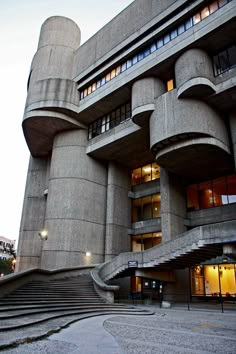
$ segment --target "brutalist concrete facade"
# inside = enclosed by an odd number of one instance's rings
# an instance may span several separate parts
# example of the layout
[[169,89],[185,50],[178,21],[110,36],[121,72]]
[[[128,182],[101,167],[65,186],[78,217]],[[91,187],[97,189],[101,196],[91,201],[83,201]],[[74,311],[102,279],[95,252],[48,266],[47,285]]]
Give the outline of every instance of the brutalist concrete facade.
[[[80,47],[80,29],[72,20],[62,17],[51,17],[42,24],[38,48],[32,62],[28,84],[28,92],[23,121],[23,130],[31,154],[27,179],[18,250],[17,270],[35,267],[50,269],[102,263],[130,250],[130,235],[158,231],[162,231],[162,248],[168,255],[172,246],[186,247],[177,241],[183,233],[185,241],[188,237],[196,237],[201,227],[214,224],[213,231],[206,232],[207,238],[214,231],[212,238],[222,254],[226,244],[231,255],[235,253],[236,231],[232,233],[232,225],[228,226],[227,222],[236,223],[236,203],[205,210],[188,211],[186,204],[186,186],[235,173],[236,155],[235,151],[236,139],[236,78],[235,57],[230,58],[228,65],[213,67],[214,58],[225,50],[230,54],[235,47],[236,15],[236,1],[136,0],[84,44]],[[146,195],[161,192],[161,213],[158,219],[131,224],[131,201],[139,195]],[[137,191],[131,185],[131,170],[155,160],[161,167],[161,178],[141,186]],[[128,102],[131,103],[131,119],[125,119],[113,127],[107,120],[90,139],[88,133],[92,124]],[[159,262],[155,257],[164,257],[163,252],[154,250],[144,255],[149,268],[156,267]],[[43,228],[48,230],[48,241],[42,241],[38,235]],[[217,222],[221,233],[225,233],[225,238],[217,239]],[[171,80],[174,84],[173,90],[167,90],[166,83]],[[91,251],[91,258],[85,256],[86,251]],[[201,260],[211,257],[207,252]],[[116,268],[113,263],[112,270],[114,277]]]

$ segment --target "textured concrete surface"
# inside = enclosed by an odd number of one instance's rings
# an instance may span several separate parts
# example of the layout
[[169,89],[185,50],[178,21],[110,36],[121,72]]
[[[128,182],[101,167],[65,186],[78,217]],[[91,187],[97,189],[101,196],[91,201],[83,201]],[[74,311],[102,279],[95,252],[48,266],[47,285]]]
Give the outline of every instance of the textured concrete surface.
[[175,353],[182,354],[186,353],[199,354],[208,354],[212,353],[223,354],[231,354],[235,353],[236,342],[235,317],[235,311],[224,312],[223,314],[218,311],[203,311],[201,310],[189,311],[181,309],[162,309],[151,307],[150,309],[157,311],[154,316],[105,316],[83,320],[74,324],[58,333],[53,335],[48,339],[28,344],[25,344],[13,349],[2,351],[2,353],[15,354],[26,354],[31,353],[38,354],[45,353],[49,354],[53,353],[94,354],[144,354]]

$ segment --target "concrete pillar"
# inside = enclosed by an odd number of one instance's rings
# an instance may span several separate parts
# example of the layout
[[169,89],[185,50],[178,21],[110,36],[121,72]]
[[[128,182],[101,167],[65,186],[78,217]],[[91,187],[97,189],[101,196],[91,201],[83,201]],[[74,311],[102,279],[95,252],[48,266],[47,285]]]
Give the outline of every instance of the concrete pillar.
[[230,116],[229,123],[230,121],[230,128],[231,138],[233,149],[234,167],[236,171],[236,113],[232,113]]
[[162,240],[163,243],[173,239],[181,233],[186,231],[186,227],[184,225],[184,219],[186,215],[186,210],[185,193],[181,177],[170,172],[163,168],[161,168],[160,188],[161,194],[161,218]]
[[124,167],[121,168],[113,162],[109,162],[108,171],[107,202],[106,221],[106,232],[105,255],[105,261],[109,260],[115,256],[122,252],[126,252],[130,250],[130,239],[128,235],[128,230],[130,227],[130,200],[128,197],[128,192],[130,189],[130,182],[128,172],[124,170]]
[[[107,170],[106,166],[90,157],[86,153],[87,137],[87,130],[75,130],[58,134],[54,140],[48,192],[48,196],[46,216],[46,226],[48,230],[48,240],[44,242],[42,254],[41,267],[48,269],[100,263],[104,261],[104,248],[106,201]],[[85,252],[91,251],[91,257],[86,257]]]
[[44,192],[47,187],[48,179],[48,158],[35,158],[31,157],[29,164],[25,192],[19,238],[17,254],[16,271],[20,271],[26,269],[40,266],[40,262],[42,247],[42,242],[37,234],[44,228],[46,203],[46,199]]

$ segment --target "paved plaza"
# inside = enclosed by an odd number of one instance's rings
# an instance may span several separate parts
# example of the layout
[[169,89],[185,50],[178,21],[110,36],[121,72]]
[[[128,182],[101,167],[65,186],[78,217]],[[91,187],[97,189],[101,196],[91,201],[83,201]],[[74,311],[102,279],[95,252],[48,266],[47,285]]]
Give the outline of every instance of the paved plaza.
[[22,345],[8,350],[3,350],[2,353],[13,354],[19,353],[20,354],[50,354],[54,353],[67,354],[163,354],[180,354],[184,353],[199,354],[206,354],[210,353],[219,354],[232,354],[236,352],[236,313],[234,310],[221,313],[220,311],[198,310],[187,311],[187,309],[161,309],[157,307],[149,307],[156,313],[152,316],[123,316],[111,315],[94,317],[77,322],[46,339],[31,343]]

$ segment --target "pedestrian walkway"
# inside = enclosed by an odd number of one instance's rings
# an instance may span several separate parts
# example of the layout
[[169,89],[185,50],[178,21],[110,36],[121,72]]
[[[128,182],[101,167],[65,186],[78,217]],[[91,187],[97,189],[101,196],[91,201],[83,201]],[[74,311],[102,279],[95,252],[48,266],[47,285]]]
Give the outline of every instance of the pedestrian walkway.
[[185,309],[162,309],[152,306],[149,308],[155,311],[154,316],[140,316],[110,315],[94,317],[77,322],[44,340],[39,341],[29,344],[25,344],[12,349],[3,351],[2,353],[15,354],[53,354],[57,353],[64,354],[157,354],[191,354],[234,354],[236,346],[236,320],[235,311],[228,311],[224,313],[217,311],[188,311]]

